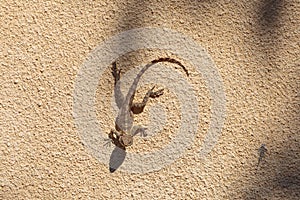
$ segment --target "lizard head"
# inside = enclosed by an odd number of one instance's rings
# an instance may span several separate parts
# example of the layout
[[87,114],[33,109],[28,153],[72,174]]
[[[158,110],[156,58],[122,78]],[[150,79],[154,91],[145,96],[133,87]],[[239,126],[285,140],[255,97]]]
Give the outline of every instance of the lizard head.
[[131,146],[133,143],[133,139],[132,135],[126,134],[122,135],[119,137],[119,140],[120,144],[124,146],[124,147]]
[[127,147],[132,145],[133,143],[133,136],[122,131],[122,132],[117,131],[113,130],[111,130],[110,134],[109,132],[109,137],[115,145],[121,148],[125,149]]

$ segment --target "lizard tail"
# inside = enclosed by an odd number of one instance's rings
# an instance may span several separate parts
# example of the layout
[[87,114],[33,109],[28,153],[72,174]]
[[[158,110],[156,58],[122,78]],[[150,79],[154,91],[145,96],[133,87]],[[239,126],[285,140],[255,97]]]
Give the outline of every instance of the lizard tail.
[[[178,61],[172,58],[159,58],[154,60],[153,60],[149,63],[143,67],[143,68],[136,77],[133,82],[132,87],[136,87],[139,80],[146,70],[150,69],[149,68],[157,63],[162,62],[167,62],[176,64],[182,67],[182,68],[185,72],[188,77],[189,75],[188,71],[183,64]],[[135,91],[135,89],[131,90],[134,91]]]
[[154,64],[161,62],[168,62],[176,64],[182,67],[182,68],[185,72],[188,77],[189,75],[188,70],[186,68],[182,63],[172,58],[157,58],[159,59],[152,60],[151,63]]

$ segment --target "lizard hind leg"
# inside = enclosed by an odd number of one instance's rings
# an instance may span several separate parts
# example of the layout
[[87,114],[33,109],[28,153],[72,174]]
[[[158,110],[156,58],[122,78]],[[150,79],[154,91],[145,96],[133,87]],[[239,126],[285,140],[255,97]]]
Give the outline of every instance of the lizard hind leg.
[[133,114],[138,114],[142,113],[150,97],[151,98],[156,98],[162,95],[164,90],[165,89],[161,89],[155,92],[153,91],[155,87],[154,85],[145,95],[142,102],[140,103],[133,103],[131,107],[131,112],[132,110]]
[[162,95],[164,90],[165,89],[161,89],[155,92],[153,92],[153,90],[155,86],[151,89],[150,96],[150,98],[156,98]]

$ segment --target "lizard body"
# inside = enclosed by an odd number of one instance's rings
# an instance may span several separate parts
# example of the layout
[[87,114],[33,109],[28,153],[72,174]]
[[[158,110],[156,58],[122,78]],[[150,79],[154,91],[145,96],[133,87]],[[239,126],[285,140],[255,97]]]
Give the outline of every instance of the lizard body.
[[[129,90],[121,106],[115,121],[115,130],[111,130],[109,137],[115,145],[121,148],[126,149],[124,148],[133,144],[133,134],[131,133],[133,126],[133,114],[137,114],[142,112],[149,98],[155,98],[161,96],[163,93],[163,89],[153,92],[155,87],[153,87],[148,91],[144,97],[143,101],[140,103],[133,103],[133,101],[139,80],[145,72],[147,70],[152,66],[158,63],[163,62],[167,62],[176,64],[182,67],[188,77],[189,75],[187,69],[178,61],[174,59],[170,58],[159,58],[152,61],[144,66],[137,75],[129,89]],[[117,70],[116,64],[114,61],[113,66],[113,73],[115,80],[115,86],[120,77],[120,70]]]

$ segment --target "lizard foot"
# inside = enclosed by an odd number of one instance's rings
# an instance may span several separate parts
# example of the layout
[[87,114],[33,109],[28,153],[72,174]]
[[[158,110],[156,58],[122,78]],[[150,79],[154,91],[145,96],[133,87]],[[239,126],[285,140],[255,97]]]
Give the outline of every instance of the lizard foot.
[[165,89],[161,89],[155,92],[153,92],[153,89],[156,87],[154,86],[150,91],[149,89],[150,95],[148,95],[152,98],[156,98],[162,95],[164,90]]
[[111,147],[111,145],[113,142],[113,140],[109,138],[103,140],[105,141],[105,142],[103,146],[106,147]]
[[156,98],[162,95],[164,90],[165,89],[161,89],[155,92],[153,92],[153,91],[155,87],[155,86],[153,87],[149,90],[148,91],[145,96],[142,102],[143,103],[133,103],[131,106],[131,110],[133,113],[134,114],[138,114],[142,112],[143,112],[144,108],[146,105],[150,97],[151,98]]

